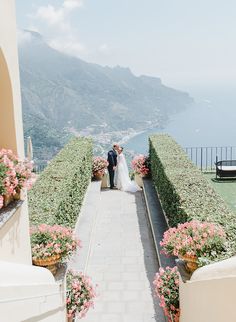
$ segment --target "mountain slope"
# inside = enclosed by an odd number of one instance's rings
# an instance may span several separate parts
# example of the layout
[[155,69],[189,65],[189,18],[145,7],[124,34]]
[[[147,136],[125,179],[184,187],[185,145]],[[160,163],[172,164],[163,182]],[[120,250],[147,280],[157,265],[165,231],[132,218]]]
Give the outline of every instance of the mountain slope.
[[[35,123],[45,129],[50,129],[52,139],[56,137],[62,145],[67,129],[80,130],[92,125],[99,131],[99,126],[108,131],[124,130],[128,128],[144,129],[153,124],[162,126],[169,116],[187,107],[192,101],[188,94],[164,86],[159,78],[143,76],[137,77],[127,68],[115,67],[116,68],[105,67],[85,62],[77,58],[71,57],[50,48],[39,34],[31,31],[24,31],[30,34],[30,40],[19,46],[20,69],[21,77],[23,110],[25,131],[26,135],[32,134]],[[34,135],[36,140],[37,131]],[[50,134],[48,140],[50,141]]]

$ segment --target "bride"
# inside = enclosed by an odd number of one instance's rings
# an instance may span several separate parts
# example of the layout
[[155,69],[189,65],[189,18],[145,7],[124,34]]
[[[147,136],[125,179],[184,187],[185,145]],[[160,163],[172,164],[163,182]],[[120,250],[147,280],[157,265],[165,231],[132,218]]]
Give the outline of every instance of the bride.
[[141,190],[141,189],[135,182],[130,180],[129,173],[127,163],[125,157],[123,153],[123,147],[119,147],[118,152],[117,162],[116,177],[116,185],[118,189],[123,191],[130,192],[134,193]]

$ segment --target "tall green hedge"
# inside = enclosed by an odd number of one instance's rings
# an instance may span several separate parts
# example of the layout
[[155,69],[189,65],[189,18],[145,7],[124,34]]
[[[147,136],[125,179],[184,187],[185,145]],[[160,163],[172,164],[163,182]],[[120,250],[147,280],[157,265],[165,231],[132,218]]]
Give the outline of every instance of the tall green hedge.
[[42,223],[53,224],[60,224],[72,227],[74,226],[80,209],[91,177],[92,165],[92,142],[90,139],[82,138],[73,138],[58,154],[50,163],[41,175],[29,193],[29,211],[31,224],[34,225]]
[[195,219],[202,221],[212,222],[221,224],[226,230],[230,244],[230,250],[234,252],[236,240],[236,217],[229,209],[222,198],[218,194],[210,185],[207,180],[201,172],[189,159],[181,147],[168,135],[160,134],[151,136],[149,140],[150,146],[151,171],[155,187],[158,193],[164,210],[169,221],[169,226],[175,226],[179,223],[181,223]]

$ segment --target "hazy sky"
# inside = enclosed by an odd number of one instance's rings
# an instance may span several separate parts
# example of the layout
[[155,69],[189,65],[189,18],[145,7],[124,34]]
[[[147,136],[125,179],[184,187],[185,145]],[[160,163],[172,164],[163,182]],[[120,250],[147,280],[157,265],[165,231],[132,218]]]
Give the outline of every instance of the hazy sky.
[[129,67],[137,75],[144,74],[162,77],[163,83],[180,88],[185,88],[191,86],[222,85],[236,84],[236,0],[228,0],[111,0],[16,0],[18,27],[36,30],[40,32],[53,47],[91,62],[112,66],[118,65]]

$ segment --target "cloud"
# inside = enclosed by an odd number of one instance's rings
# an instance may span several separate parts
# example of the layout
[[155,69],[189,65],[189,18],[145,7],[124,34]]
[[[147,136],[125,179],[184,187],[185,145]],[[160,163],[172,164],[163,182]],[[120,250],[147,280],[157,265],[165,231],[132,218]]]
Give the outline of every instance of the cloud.
[[59,38],[55,38],[50,41],[49,40],[49,45],[53,48],[57,50],[67,54],[71,56],[79,57],[86,52],[86,46],[79,42],[76,38],[70,37],[69,39]]
[[20,30],[18,28],[17,33],[17,40],[19,45],[23,45],[30,42],[32,39],[32,37],[30,33],[28,32],[24,32],[26,31]]
[[65,13],[63,9],[63,8],[56,9],[54,6],[50,5],[46,6],[39,7],[35,15],[33,16],[36,18],[38,18],[45,21],[50,25],[59,24],[63,24],[65,20]]
[[42,6],[38,8],[35,14],[31,15],[31,18],[35,18],[41,20],[45,22],[49,25],[56,25],[64,29],[69,26],[69,17],[70,13],[79,8],[83,6],[83,1],[81,0],[64,0],[61,6],[57,7],[53,6],[54,5],[49,4],[46,6]]
[[61,0],[61,3],[57,6],[50,4],[43,6],[38,7],[35,12],[30,15],[29,16],[31,24],[36,25],[42,35],[43,34],[46,39],[48,39],[48,44],[55,49],[70,55],[78,57],[82,53],[86,51],[85,45],[79,42],[79,33],[77,29],[72,25],[71,18],[71,14],[75,11],[80,9],[84,5],[84,0]]
[[83,5],[83,1],[81,0],[65,0],[63,4],[63,7],[68,10],[72,10],[76,8],[82,7]]
[[111,53],[110,52],[110,48],[108,44],[104,43],[105,44],[101,44],[98,49],[100,53],[107,54]]

